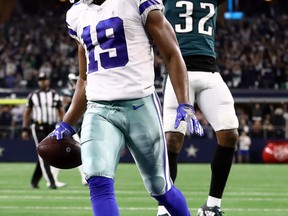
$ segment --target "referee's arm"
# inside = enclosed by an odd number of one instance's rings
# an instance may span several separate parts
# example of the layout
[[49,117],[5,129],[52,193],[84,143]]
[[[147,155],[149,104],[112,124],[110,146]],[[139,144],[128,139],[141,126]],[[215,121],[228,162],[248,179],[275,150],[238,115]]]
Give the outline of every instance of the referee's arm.
[[28,140],[29,138],[30,126],[29,128],[31,115],[32,111],[32,108],[27,106],[25,109],[23,116],[22,129],[22,133],[21,135],[23,140]]

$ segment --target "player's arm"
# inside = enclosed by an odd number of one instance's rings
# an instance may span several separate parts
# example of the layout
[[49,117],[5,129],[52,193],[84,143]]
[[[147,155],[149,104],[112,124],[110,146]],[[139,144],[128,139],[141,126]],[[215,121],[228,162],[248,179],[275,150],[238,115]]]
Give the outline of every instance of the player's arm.
[[86,110],[86,103],[87,105],[85,89],[86,83],[86,62],[85,51],[81,44],[77,41],[78,50],[78,54],[79,74],[78,79],[76,85],[75,92],[72,99],[71,105],[70,105],[68,110],[64,116],[63,120],[56,128],[52,133],[52,136],[56,137],[56,139],[60,140],[64,137],[66,136],[70,137],[76,133],[75,129],[73,127],[84,113]]
[[58,110],[58,115],[60,120],[62,120],[65,114],[65,111],[63,107],[60,107]]
[[86,85],[86,60],[85,51],[82,45],[77,41],[78,53],[78,54],[79,76],[76,85],[75,92],[73,96],[71,104],[68,110],[63,119],[63,121],[70,125],[72,125],[76,124],[79,118],[83,115],[86,110],[86,103],[87,105],[85,89]]
[[147,18],[146,25],[146,29],[149,34],[156,44],[166,64],[168,69],[168,73],[176,95],[179,105],[177,111],[174,127],[177,128],[180,124],[181,121],[185,121],[188,123],[188,127],[191,133],[195,133],[198,135],[203,136],[204,132],[202,127],[198,121],[195,115],[194,107],[190,104],[189,97],[188,80],[188,76],[186,66],[181,54],[177,39],[172,27],[169,23],[164,16],[161,11],[155,10],[150,12]]
[[184,103],[189,104],[188,79],[186,67],[183,59],[181,55],[180,49],[174,32],[170,24],[166,19],[163,14],[160,10],[154,10],[149,13],[146,23],[145,27],[150,36],[153,40],[160,51],[162,57],[163,57],[168,69],[169,76],[171,80],[177,99],[179,104]]
[[218,5],[220,5],[225,2],[227,1],[225,0],[219,0]]

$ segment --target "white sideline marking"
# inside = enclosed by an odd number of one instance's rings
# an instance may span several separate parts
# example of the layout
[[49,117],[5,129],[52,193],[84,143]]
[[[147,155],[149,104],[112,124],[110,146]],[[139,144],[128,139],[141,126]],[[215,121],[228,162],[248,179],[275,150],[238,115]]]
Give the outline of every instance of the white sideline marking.
[[[276,197],[282,196],[286,197],[288,196],[288,192],[225,192],[225,196],[230,195],[235,195],[248,197],[249,196],[278,196]],[[66,191],[68,190],[63,190],[59,189],[58,191],[57,189],[57,194],[69,194],[73,193],[78,194],[89,195],[89,191],[77,190],[72,190]],[[137,195],[148,194],[148,192],[144,190],[143,191],[139,191],[119,190],[115,190],[116,194],[132,194]],[[33,190],[31,189],[28,190],[1,190],[1,193],[18,194],[26,194],[27,192]],[[190,194],[190,196],[197,195],[206,194],[206,192],[195,192],[192,190],[181,190],[186,194]],[[40,190],[39,191],[35,191],[35,193],[41,192],[45,192]],[[47,193],[51,192],[52,194],[52,191],[47,192]]]
[[[89,200],[89,196],[76,196],[78,197],[70,196],[54,196],[56,195],[50,196],[45,195],[39,196],[28,196],[4,195],[0,195],[0,200],[2,199],[6,200],[7,199],[35,199],[33,200],[42,199],[49,199],[56,200],[54,199],[61,200],[65,199],[68,200],[85,200],[85,199]],[[276,202],[283,201],[287,201],[288,203],[288,197],[282,198],[259,198],[251,198],[247,197],[243,198],[238,198],[238,197],[236,198],[229,198],[229,200],[238,200],[238,201],[242,200],[246,201],[248,200],[252,202],[255,201],[255,202],[262,201]],[[131,200],[143,200],[143,198],[141,197],[132,197],[130,198],[126,198],[124,199]],[[189,200],[191,198],[186,196],[186,199]],[[195,198],[192,199],[195,200]]]
[[[91,207],[73,207],[69,206],[63,207],[57,207],[43,206],[39,207],[33,206],[20,207],[16,206],[0,206],[0,209],[16,209],[43,210],[68,210],[66,209],[73,210],[91,210]],[[260,208],[246,208],[248,209],[242,208],[225,208],[225,211],[230,212],[273,212],[288,212],[288,210],[287,208],[279,209],[280,208],[276,209],[270,208],[272,209],[264,208],[266,209]],[[137,207],[119,207],[120,210],[133,211],[157,211],[157,208]],[[195,208],[189,208],[190,211],[197,211],[197,209]]]

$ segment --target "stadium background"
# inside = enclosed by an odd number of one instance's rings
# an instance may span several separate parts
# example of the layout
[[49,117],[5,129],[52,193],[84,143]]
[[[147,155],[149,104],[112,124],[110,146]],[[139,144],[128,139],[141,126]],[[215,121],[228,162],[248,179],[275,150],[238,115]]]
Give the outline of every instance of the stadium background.
[[[218,61],[224,79],[230,88],[235,99],[235,105],[240,124],[239,130],[247,130],[252,140],[251,153],[251,163],[263,163],[262,152],[267,143],[272,142],[280,145],[287,146],[288,132],[288,84],[287,80],[288,66],[288,11],[288,0],[256,0],[252,1],[237,0],[226,3],[220,12],[216,41],[216,49],[218,53]],[[27,142],[20,139],[21,123],[23,107],[27,94],[37,86],[36,78],[39,71],[43,71],[50,75],[52,82],[52,87],[60,91],[66,87],[68,74],[73,73],[77,74],[76,49],[75,42],[66,34],[65,11],[72,5],[67,1],[48,0],[44,1],[30,0],[0,0],[0,162],[30,162],[36,160],[35,148],[32,140]],[[184,148],[181,154],[180,162],[189,162],[202,163],[209,162],[215,145],[215,137],[204,117],[198,111],[197,115],[205,129],[206,137],[200,139],[195,137],[187,136]],[[162,79],[161,72],[163,68],[160,57],[155,63],[156,75],[155,84],[160,97],[162,97]],[[225,19],[225,13],[230,10],[230,12],[241,11],[244,15],[243,19]],[[132,162],[131,156],[127,153],[122,157],[122,162]],[[284,162],[288,156],[287,149],[283,148],[284,153]],[[260,104],[260,110],[256,109],[256,104]]]

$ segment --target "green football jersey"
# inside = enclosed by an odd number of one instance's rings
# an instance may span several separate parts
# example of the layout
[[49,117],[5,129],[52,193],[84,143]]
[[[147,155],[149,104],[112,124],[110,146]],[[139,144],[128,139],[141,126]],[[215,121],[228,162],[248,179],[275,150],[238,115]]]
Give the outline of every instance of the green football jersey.
[[174,29],[178,40],[183,57],[194,55],[200,55],[211,56],[216,58],[215,47],[215,39],[214,37],[216,25],[217,11],[219,3],[219,0],[164,0],[165,10],[165,15],[168,20]]

